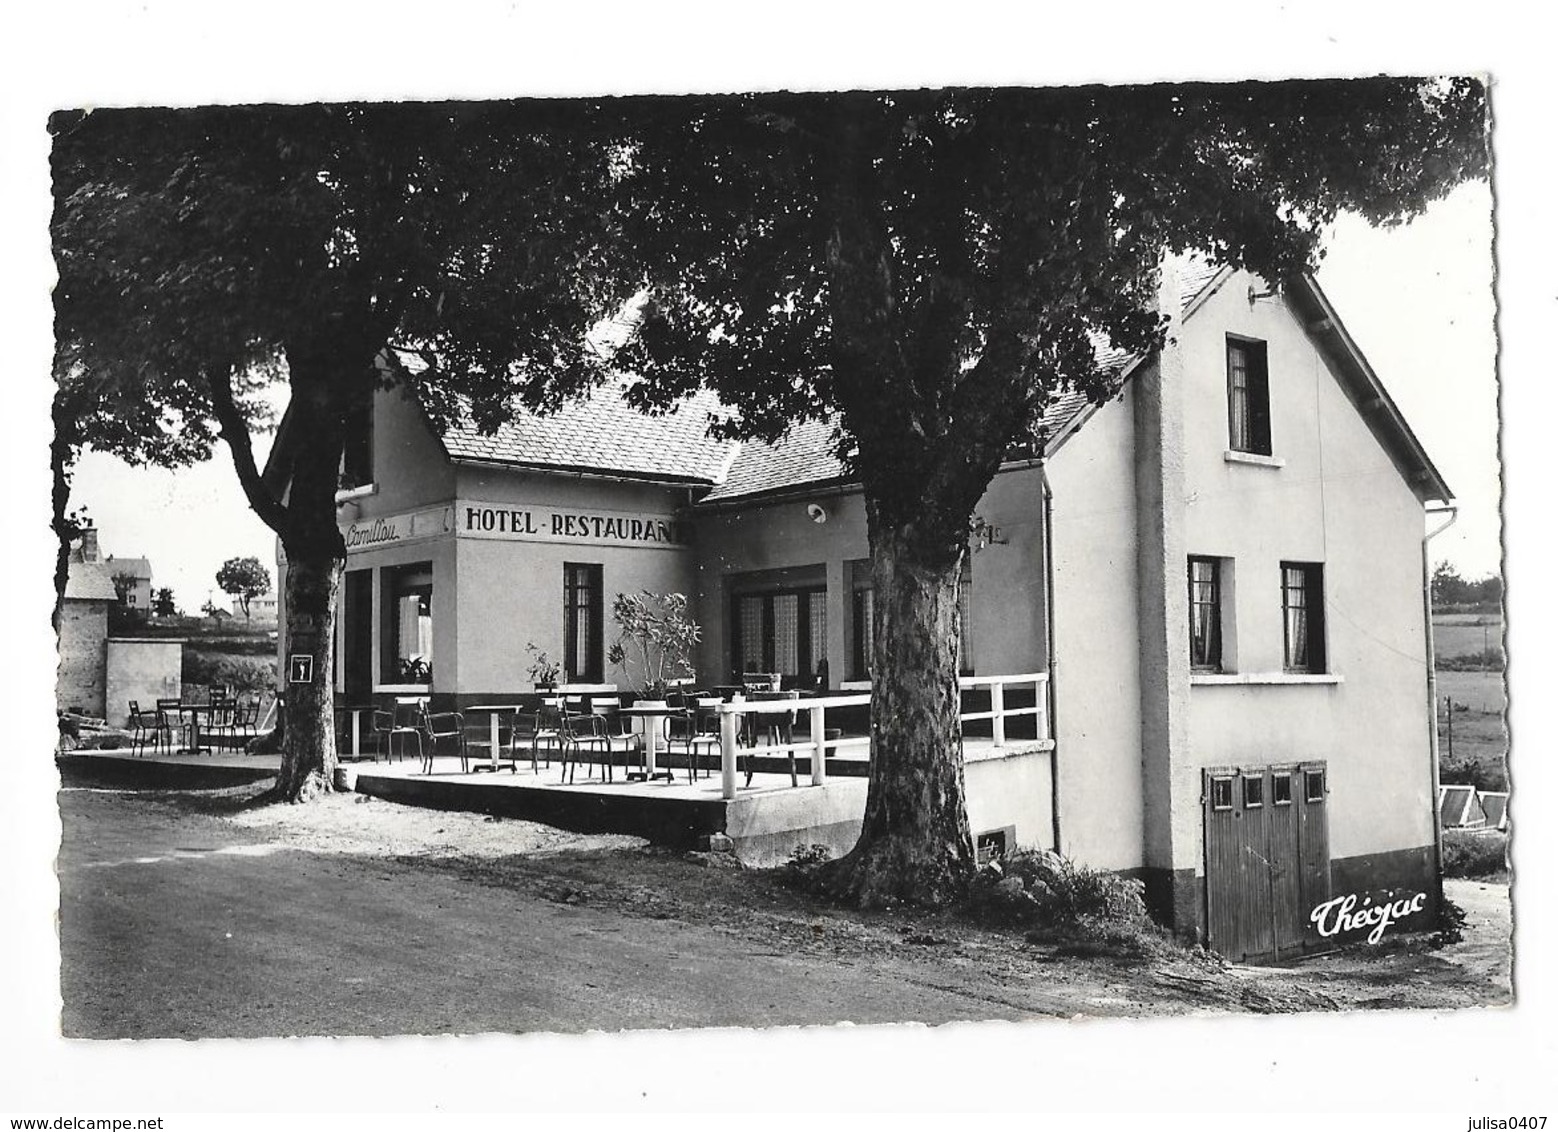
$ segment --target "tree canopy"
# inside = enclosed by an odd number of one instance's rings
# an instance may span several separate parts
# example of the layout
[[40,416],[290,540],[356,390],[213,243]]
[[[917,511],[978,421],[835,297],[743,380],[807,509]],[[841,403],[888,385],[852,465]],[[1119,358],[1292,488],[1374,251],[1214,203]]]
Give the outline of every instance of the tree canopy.
[[244,614],[248,619],[252,599],[268,593],[271,587],[271,574],[258,559],[252,556],[246,556],[227,559],[216,573],[217,584],[222,590],[238,599]]
[[[285,539],[293,533],[281,491],[309,446],[385,375],[372,362],[391,341],[412,344],[440,360],[437,403],[460,391],[489,419],[504,411],[509,397],[532,387],[521,376],[545,371],[573,388],[598,372],[583,336],[603,306],[589,290],[602,277],[588,258],[602,250],[607,153],[594,139],[588,103],[533,103],[274,106],[66,111],[53,118],[55,190],[57,426],[67,462],[84,442],[137,463],[177,465],[208,457],[218,434],[230,444],[252,506]],[[247,427],[266,421],[257,389],[282,377],[293,382],[349,355],[351,371],[320,378],[323,420],[300,413],[283,425],[264,484],[253,466]]]
[[634,238],[649,287],[648,318],[620,362],[643,377],[635,396],[647,407],[664,408],[697,386],[712,386],[735,411],[722,425],[734,435],[773,438],[801,418],[839,420],[839,451],[879,501],[898,515],[943,497],[957,512],[1057,392],[1076,387],[1101,398],[1112,389],[1100,346],[1137,354],[1156,346],[1163,326],[1156,309],[1157,271],[1164,254],[1196,252],[1280,282],[1316,262],[1324,229],[1345,208],[1380,223],[1404,219],[1485,166],[1485,108],[1481,83],[1465,79],[1385,78],[1351,81],[747,95],[646,103],[634,130]]

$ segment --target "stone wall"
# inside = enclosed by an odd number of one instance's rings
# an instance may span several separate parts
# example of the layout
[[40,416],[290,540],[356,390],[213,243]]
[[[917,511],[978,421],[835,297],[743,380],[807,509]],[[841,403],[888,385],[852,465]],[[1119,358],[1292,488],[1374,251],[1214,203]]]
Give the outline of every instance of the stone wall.
[[63,710],[75,710],[94,717],[103,717],[105,704],[105,643],[107,636],[107,601],[65,601],[62,607],[58,645],[57,706]]

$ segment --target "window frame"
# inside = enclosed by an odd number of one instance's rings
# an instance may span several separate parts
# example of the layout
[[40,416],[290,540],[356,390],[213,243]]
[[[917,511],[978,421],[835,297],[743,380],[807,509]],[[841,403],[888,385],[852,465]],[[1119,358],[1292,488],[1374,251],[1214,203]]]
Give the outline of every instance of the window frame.
[[[599,684],[604,681],[603,604],[603,563],[563,562],[563,645],[560,677],[565,684]],[[577,653],[578,639],[578,617],[582,612],[586,617],[584,648],[586,654],[582,667]]]
[[872,674],[874,646],[874,590],[871,585],[854,586],[851,595],[851,623],[852,629],[850,678],[854,680],[869,680]]
[[[1241,773],[1239,776],[1241,784],[1240,792],[1241,808],[1245,810],[1261,809],[1265,807],[1265,772],[1255,774]],[[1253,786],[1254,800],[1250,800]]]
[[[1279,564],[1283,648],[1283,669],[1284,673],[1320,675],[1329,672],[1326,636],[1324,573],[1323,563],[1284,561]],[[1295,614],[1300,614],[1303,626],[1302,656],[1295,642]],[[1303,604],[1292,604],[1293,595],[1301,595]]]
[[[436,583],[434,565],[431,559],[382,567],[380,572],[381,636],[378,663],[378,688],[383,689],[431,689],[433,682],[433,667],[435,656],[433,646],[433,600]],[[400,633],[401,599],[413,595],[424,597],[429,625],[428,650],[426,654],[427,679],[422,681],[404,679],[398,666],[402,663]],[[427,582],[402,587],[403,579],[423,575],[427,576]]]
[[374,396],[352,406],[347,415],[345,423],[345,441],[343,445],[339,475],[339,489],[348,492],[362,492],[375,484],[375,413]]
[[[1302,770],[1304,781],[1304,799],[1306,804],[1316,804],[1324,802],[1327,789],[1325,767],[1309,767]],[[1317,789],[1311,788],[1317,785]]]
[[[1215,812],[1225,812],[1234,810],[1233,780],[1236,776],[1232,774],[1212,774],[1210,777],[1209,798],[1211,809]],[[1219,788],[1226,788],[1226,801],[1219,802]]]
[[[746,672],[779,672],[793,680],[810,680],[816,676],[817,661],[826,660],[827,585],[806,584],[734,591],[731,595],[731,619],[732,671],[737,677]],[[795,597],[795,648],[797,673],[783,672],[777,665],[775,601],[790,597]],[[759,640],[755,658],[748,655],[753,643],[746,640],[742,625],[742,602],[755,601],[759,602],[758,623]],[[821,610],[821,641],[813,631],[814,607]],[[756,659],[757,668],[749,667],[748,660]]]
[[1229,450],[1268,458],[1273,455],[1268,347],[1266,340],[1227,334],[1225,355]]
[[[1223,634],[1222,630],[1223,606],[1222,560],[1216,557],[1192,554],[1187,561],[1187,595],[1189,608],[1188,645],[1191,671],[1201,673],[1223,673]],[[1209,607],[1209,645],[1206,658],[1198,658],[1196,647],[1196,614],[1198,607]],[[1208,583],[1211,588],[1211,601],[1197,601],[1197,587]],[[1211,578],[1209,583],[1197,581],[1196,567],[1211,566]]]

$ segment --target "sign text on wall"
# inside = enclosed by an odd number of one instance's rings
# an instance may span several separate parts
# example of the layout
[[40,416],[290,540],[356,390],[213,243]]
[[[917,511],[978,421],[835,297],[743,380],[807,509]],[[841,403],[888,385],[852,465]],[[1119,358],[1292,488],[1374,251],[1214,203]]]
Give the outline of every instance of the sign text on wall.
[[530,504],[498,504],[460,500],[452,506],[409,513],[363,518],[342,525],[341,530],[348,554],[391,548],[400,544],[442,536],[496,540],[586,544],[646,548],[679,548],[689,544],[687,525],[669,514],[649,512],[627,512],[589,508],[563,508]]
[[622,512],[596,509],[573,509],[521,504],[491,504],[462,500],[456,507],[456,525],[459,536],[522,541],[569,542],[646,547],[670,547],[687,545],[685,525],[668,514]]
[[359,519],[343,525],[341,531],[348,554],[385,548],[401,543],[429,538],[453,532],[453,508],[441,507],[417,512]]

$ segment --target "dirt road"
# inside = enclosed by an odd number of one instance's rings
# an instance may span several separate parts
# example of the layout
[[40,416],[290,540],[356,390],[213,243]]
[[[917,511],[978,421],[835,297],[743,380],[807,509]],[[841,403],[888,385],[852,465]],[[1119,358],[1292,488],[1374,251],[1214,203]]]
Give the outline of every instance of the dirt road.
[[873,1022],[1399,1007],[1449,1007],[1508,1001],[1508,905],[1504,886],[1465,886],[1477,905],[1468,942],[1439,952],[1413,947],[1328,957],[1289,969],[1236,968],[1195,952],[1147,961],[1075,956],[937,916],[864,916],[818,907],[767,877],[647,849],[629,838],[570,835],[542,826],[337,797],[313,807],[248,807],[254,788],[211,792],[130,792],[77,783],[62,791],[61,938],[65,1033],[77,1037],[248,1037],[299,1034],[380,1035]]

